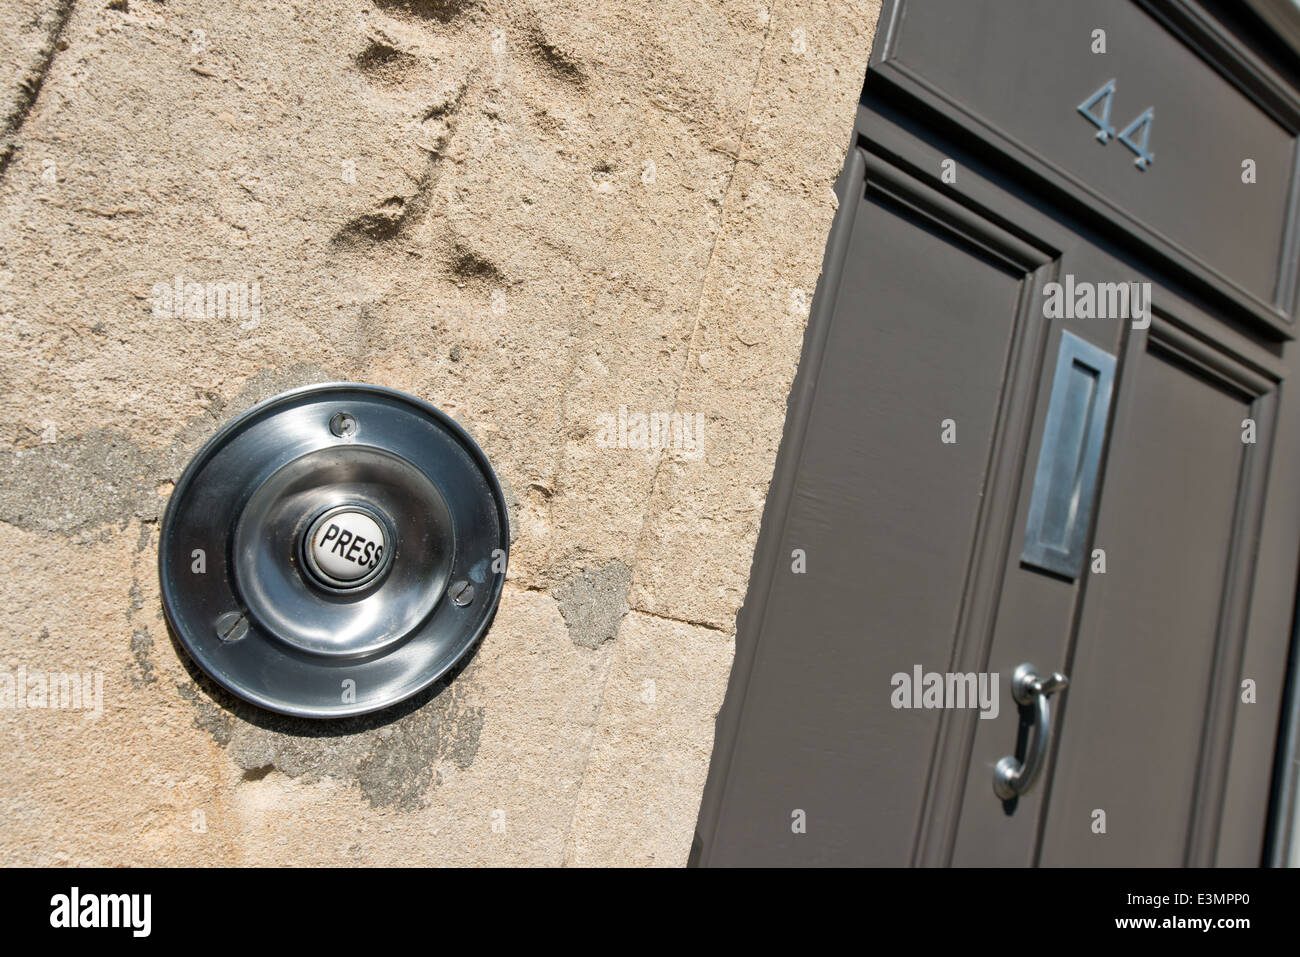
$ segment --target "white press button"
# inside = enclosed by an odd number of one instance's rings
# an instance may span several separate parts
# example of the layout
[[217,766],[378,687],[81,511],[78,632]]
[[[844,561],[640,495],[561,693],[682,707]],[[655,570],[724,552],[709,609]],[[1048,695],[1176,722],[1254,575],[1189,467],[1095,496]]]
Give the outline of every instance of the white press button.
[[307,547],[308,566],[324,584],[336,587],[353,587],[373,578],[384,565],[391,546],[385,529],[377,519],[359,508],[343,506],[325,513],[314,522],[309,532]]

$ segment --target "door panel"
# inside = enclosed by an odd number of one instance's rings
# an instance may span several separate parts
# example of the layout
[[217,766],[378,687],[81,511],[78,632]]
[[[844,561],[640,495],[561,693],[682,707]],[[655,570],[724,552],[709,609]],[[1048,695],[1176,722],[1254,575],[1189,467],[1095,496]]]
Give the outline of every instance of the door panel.
[[[1069,3],[1043,3],[1038,0],[887,0],[872,57],[872,78],[906,93],[960,128],[956,140],[975,138],[1013,160],[1090,215],[1101,215],[1158,255],[1210,285],[1273,332],[1292,337],[1297,286],[1297,247],[1300,243],[1300,192],[1293,183],[1300,168],[1300,100],[1245,48],[1188,0],[1073,0]],[[1244,159],[1275,172],[1267,190],[1260,177],[1244,192],[1240,176]],[[1105,51],[1094,51],[1097,30],[1105,32]]]
[[[1186,857],[1223,606],[1243,465],[1242,420],[1250,414],[1250,403],[1172,357],[1148,350],[1124,385],[1130,392],[1127,428],[1114,438],[1094,546],[1105,551],[1107,571],[1091,577],[1071,671],[1072,685],[1061,712],[1063,722],[1041,863],[1182,865]],[[1105,811],[1105,834],[1094,833],[1093,811]]]
[[[929,216],[891,196],[886,185],[870,177],[853,220],[845,273],[839,285],[782,537],[786,559],[773,576],[760,637],[763,655],[750,676],[738,746],[732,758],[727,795],[730,812],[721,825],[728,853],[711,863],[905,863],[910,860],[939,712],[893,709],[888,676],[922,666],[944,671],[951,652],[1012,337],[1022,310],[1024,277],[979,246],[980,237],[937,228]],[[817,841],[802,841],[792,828],[792,814],[802,809]],[[795,574],[789,558],[795,548],[806,554],[809,573]],[[943,420],[956,419],[956,443],[942,442]],[[881,815],[902,825],[879,833]]]
[[[1279,258],[1253,255],[1261,239],[1272,249],[1281,244],[1288,217],[1288,192],[1295,153],[1294,137],[1139,6],[1126,0],[1045,3],[1039,0],[905,0],[890,49],[897,66],[930,83],[947,98],[1062,171],[1087,183],[1099,197],[1185,248],[1262,299],[1272,302],[1279,277]],[[1115,136],[1149,107],[1155,108],[1147,145],[1156,155],[1145,173],[1135,167],[1136,155]],[[1105,147],[1097,141],[1098,130],[1076,108],[1111,79],[1116,81],[1109,120],[1111,132]],[[1266,188],[1250,191],[1235,189],[1243,156],[1280,173]],[[1108,48],[1103,55],[1092,52],[1092,30],[1105,29]],[[1214,117],[1214,135],[1206,135],[1207,117]],[[1104,99],[1090,110],[1097,116],[1106,105]]]

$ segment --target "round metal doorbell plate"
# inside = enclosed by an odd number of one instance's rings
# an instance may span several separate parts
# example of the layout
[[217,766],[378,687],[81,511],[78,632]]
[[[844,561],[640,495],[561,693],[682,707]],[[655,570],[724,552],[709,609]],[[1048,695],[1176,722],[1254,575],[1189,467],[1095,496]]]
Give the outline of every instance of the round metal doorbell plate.
[[509,543],[507,507],[499,484],[483,452],[455,421],[418,398],[377,386],[335,383],[294,390],[264,401],[228,423],[197,454],[179,479],[164,516],[159,557],[163,604],[171,627],[195,663],[227,690],[266,709],[297,716],[330,718],[376,711],[406,699],[437,681],[472,649],[491,623],[503,586]]

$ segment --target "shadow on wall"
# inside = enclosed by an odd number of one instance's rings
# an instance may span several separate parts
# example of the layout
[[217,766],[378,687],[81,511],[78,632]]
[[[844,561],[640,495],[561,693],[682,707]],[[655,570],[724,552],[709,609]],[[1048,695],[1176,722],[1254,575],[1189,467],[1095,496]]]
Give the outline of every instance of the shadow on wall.
[[169,637],[192,682],[176,686],[179,694],[195,708],[194,725],[212,736],[250,780],[259,780],[274,771],[312,783],[325,776],[354,781],[372,806],[412,810],[425,805],[424,793],[442,782],[438,764],[450,760],[461,770],[471,766],[476,756],[485,713],[483,708],[465,704],[465,686],[452,684],[475,661],[482,640],[444,677],[418,694],[382,711],[340,719],[317,720],[277,714],[243,701],[216,684],[193,663],[169,627]]

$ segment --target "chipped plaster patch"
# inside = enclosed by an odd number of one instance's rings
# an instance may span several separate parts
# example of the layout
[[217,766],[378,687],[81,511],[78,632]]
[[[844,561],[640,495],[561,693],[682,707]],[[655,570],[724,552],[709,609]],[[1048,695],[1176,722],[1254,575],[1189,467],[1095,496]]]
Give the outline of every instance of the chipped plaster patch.
[[199,675],[195,682],[178,685],[178,693],[195,707],[194,725],[210,734],[242,772],[245,783],[260,780],[273,770],[310,784],[329,778],[356,785],[365,799],[374,807],[411,811],[426,806],[425,792],[441,783],[440,764],[450,762],[463,771],[471,766],[477,754],[486,711],[480,706],[468,704],[469,683],[451,684],[451,677],[391,710],[341,720],[317,721],[273,714],[240,702]]
[[579,646],[593,649],[615,637],[620,623],[628,610],[628,593],[631,581],[631,571],[622,561],[614,561],[596,568],[586,568],[563,581],[554,591],[573,642]]

